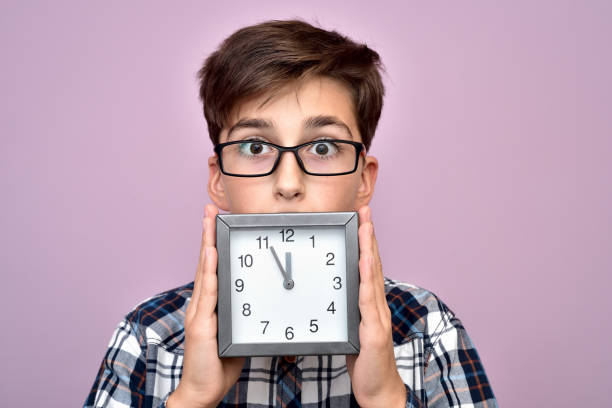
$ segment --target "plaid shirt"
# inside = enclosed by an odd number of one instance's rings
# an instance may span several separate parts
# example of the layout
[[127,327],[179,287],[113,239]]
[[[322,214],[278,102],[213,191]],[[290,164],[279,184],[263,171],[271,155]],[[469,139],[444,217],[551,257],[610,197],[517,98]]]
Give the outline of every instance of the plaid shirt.
[[[436,295],[424,289],[385,278],[386,297],[392,316],[394,350],[397,369],[407,389],[407,407],[497,407],[497,403],[477,351],[459,319]],[[149,298],[132,310],[119,324],[113,335],[84,407],[165,407],[165,400],[178,384],[182,373],[185,309],[191,297],[194,282]],[[324,407],[358,407],[353,394],[344,355],[325,356],[299,356],[293,366],[301,369],[301,406],[305,408]],[[287,366],[285,358],[273,357],[248,357],[238,379],[218,407],[275,407],[282,389],[277,381]]]

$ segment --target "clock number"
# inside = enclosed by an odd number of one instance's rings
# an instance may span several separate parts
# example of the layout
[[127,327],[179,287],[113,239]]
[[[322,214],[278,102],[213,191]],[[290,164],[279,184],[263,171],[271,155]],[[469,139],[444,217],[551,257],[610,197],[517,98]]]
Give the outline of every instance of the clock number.
[[286,328],[285,335],[288,340],[292,340],[294,338],[293,327],[289,326]]
[[248,254],[244,255],[242,255],[237,258],[239,258],[241,263],[241,267],[251,267],[253,263],[253,259],[252,255]]
[[256,239],[258,242],[259,240],[259,249],[262,249],[262,241],[265,241],[265,248],[268,249],[268,236],[267,236],[263,238],[261,236]]
[[325,256],[330,258],[328,259],[326,265],[335,265],[335,263],[331,262],[334,260],[335,256],[332,252],[329,253]]
[[332,314],[335,314],[336,309],[335,309],[333,300],[328,307],[327,310],[328,311],[332,312]]
[[312,246],[314,249],[315,245],[315,237],[314,235],[309,238],[312,240]]
[[294,234],[294,230],[290,228],[288,229],[284,229],[279,232],[282,236],[282,241],[285,242],[294,242],[294,240],[292,238]]
[[262,334],[265,334],[266,328],[268,327],[269,323],[269,321],[261,321],[259,322],[264,324],[264,328],[263,329]]
[[319,328],[316,322],[318,322],[318,319],[314,319],[310,320],[310,329],[309,329],[312,333],[317,332]]
[[243,306],[242,314],[245,316],[250,316],[251,314],[250,304],[248,303],[244,303]]
[[337,276],[333,278],[333,279],[335,283],[333,287],[334,289],[338,290],[342,288],[341,279],[341,278]]
[[244,289],[244,283],[242,279],[237,279],[235,282],[236,287],[236,291],[238,292],[242,292]]

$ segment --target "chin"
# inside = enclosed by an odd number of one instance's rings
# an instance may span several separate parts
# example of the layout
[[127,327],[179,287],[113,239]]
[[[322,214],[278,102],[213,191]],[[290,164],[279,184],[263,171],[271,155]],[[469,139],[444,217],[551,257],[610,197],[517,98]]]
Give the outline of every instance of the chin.
[[268,211],[268,212],[275,213],[284,213],[303,212],[318,212],[321,210],[311,208],[299,207],[279,207],[281,208],[276,208]]
[[283,213],[306,212],[326,212],[355,211],[351,208],[353,207],[343,208],[336,206],[323,206],[303,205],[297,204],[295,205],[283,205],[279,206],[269,205],[256,206],[246,209],[232,211],[232,213]]
[[266,207],[262,209],[250,209],[247,211],[243,211],[243,213],[284,213],[305,212],[323,212],[327,210],[309,207],[304,207],[294,206],[290,207],[286,206],[284,207]]

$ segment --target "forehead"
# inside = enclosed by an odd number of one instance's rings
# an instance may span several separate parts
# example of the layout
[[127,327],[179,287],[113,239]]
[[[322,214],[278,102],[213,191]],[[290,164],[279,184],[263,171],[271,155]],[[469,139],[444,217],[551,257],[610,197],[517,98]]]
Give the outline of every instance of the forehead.
[[286,85],[274,93],[265,93],[237,103],[230,115],[228,123],[221,132],[221,142],[226,141],[228,130],[238,123],[255,119],[262,119],[271,124],[272,131],[292,132],[307,129],[313,118],[322,116],[333,117],[347,126],[355,141],[361,141],[356,119],[354,105],[351,93],[348,87],[339,81],[331,78],[318,76],[298,82],[296,81]]

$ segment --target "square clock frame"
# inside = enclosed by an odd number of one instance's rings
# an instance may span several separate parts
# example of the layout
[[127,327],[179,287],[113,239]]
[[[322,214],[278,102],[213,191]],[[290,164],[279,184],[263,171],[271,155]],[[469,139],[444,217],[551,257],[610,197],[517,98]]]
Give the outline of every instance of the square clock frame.
[[358,331],[360,317],[358,305],[359,277],[358,212],[311,212],[307,213],[277,213],[219,214],[216,218],[216,244],[218,252],[218,352],[220,357],[246,356],[358,354],[360,349]]

